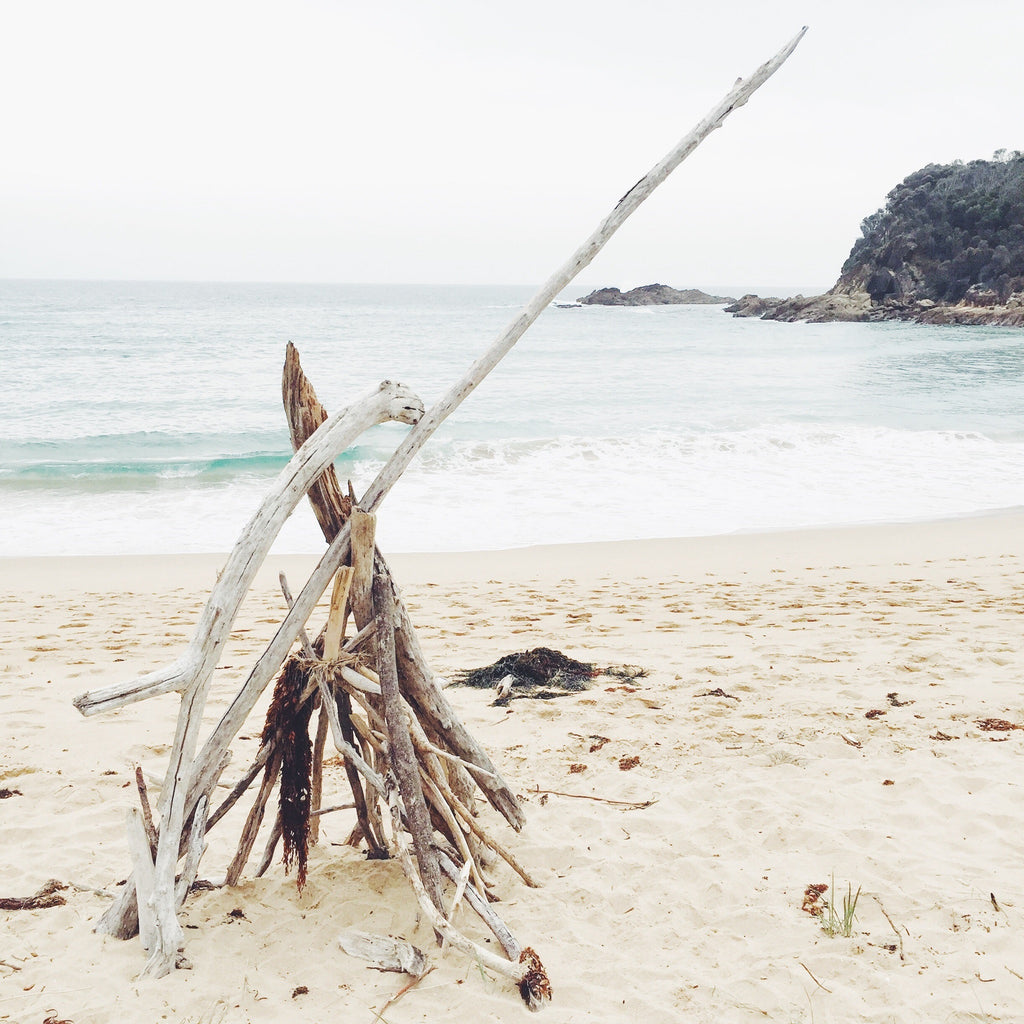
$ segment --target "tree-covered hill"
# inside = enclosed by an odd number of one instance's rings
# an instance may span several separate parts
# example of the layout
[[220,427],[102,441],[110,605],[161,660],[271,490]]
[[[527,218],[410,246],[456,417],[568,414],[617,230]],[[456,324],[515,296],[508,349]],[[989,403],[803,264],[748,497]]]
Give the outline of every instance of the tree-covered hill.
[[970,292],[989,292],[988,304],[1004,304],[1013,293],[1024,291],[1024,154],[999,152],[993,160],[927,166],[907,177],[888,194],[886,206],[862,221],[862,236],[854,245],[836,286],[861,284],[875,302],[890,297],[950,304],[961,302]]
[[888,194],[885,207],[863,220],[861,237],[856,241],[835,285],[825,295],[781,300],[746,296],[727,310],[740,315],[795,321],[903,319],[937,323],[994,323],[1024,327],[1024,153],[999,151],[992,160],[931,164],[909,175]]

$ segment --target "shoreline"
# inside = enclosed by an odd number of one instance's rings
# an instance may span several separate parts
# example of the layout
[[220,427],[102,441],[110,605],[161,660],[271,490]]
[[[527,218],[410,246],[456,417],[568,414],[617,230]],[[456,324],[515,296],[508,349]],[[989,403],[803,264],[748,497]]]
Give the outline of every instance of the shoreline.
[[[1024,509],[1013,508],[938,520],[800,528],[703,536],[582,542],[475,551],[385,553],[398,581],[446,583],[496,574],[511,581],[545,577],[591,581],[612,577],[700,571],[743,572],[758,575],[802,562],[801,568],[826,567],[841,562],[865,568],[939,558],[991,556],[1018,550],[1024,533]],[[0,590],[36,589],[81,591],[91,588],[95,581],[114,581],[133,590],[154,579],[162,586],[211,586],[228,556],[227,552],[126,555],[50,555],[0,556]],[[277,573],[285,571],[293,587],[315,567],[319,554],[270,554],[258,573],[253,587],[277,587]]]

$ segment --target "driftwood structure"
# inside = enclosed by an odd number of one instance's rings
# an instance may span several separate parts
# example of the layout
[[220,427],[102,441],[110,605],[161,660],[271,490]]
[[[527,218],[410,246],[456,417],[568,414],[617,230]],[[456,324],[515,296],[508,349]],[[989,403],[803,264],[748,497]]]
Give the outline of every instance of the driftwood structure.
[[[429,413],[410,389],[387,381],[340,412],[328,417],[289,344],[284,369],[283,398],[295,454],[239,537],[182,655],[173,664],[126,683],[82,694],[74,703],[87,716],[174,690],[181,696],[177,727],[154,822],[144,784],[139,776],[140,807],[128,811],[128,836],[133,864],[132,877],[96,928],[124,939],[138,933],[149,956],[143,973],[159,977],[175,967],[184,938],[177,914],[195,881],[207,834],[251,787],[257,790],[224,882],[234,886],[248,863],[276,785],[279,806],[256,874],[266,871],[280,842],[286,866],[295,866],[299,886],[305,881],[307,845],[316,841],[319,815],[340,808],[322,807],[322,764],[328,737],[343,759],[354,818],[351,844],[365,843],[369,856],[398,858],[424,915],[440,939],[515,982],[531,1009],[550,997],[550,983],[537,953],[519,943],[490,906],[485,872],[488,858],[502,857],[528,886],[535,884],[515,856],[480,824],[472,806],[479,792],[516,832],[524,823],[523,811],[510,787],[456,715],[430,670],[386,561],[374,544],[375,510],[420,448],[667,175],[783,64],[807,30],[803,30],[777,54],[734,88],[669,154],[623,196],[603,222]],[[241,603],[282,524],[306,494],[329,546],[295,599],[281,580],[289,610],[227,710],[200,746],[201,717],[213,677]],[[332,461],[369,426],[389,420],[410,424],[408,433],[359,502],[339,488]],[[268,685],[277,679],[256,758],[217,807],[213,795],[230,758],[230,747]],[[495,934],[504,958],[469,939],[452,925],[453,911],[463,898]],[[332,587],[327,623],[313,642],[304,629],[327,587]],[[455,887],[448,899],[445,878]]]

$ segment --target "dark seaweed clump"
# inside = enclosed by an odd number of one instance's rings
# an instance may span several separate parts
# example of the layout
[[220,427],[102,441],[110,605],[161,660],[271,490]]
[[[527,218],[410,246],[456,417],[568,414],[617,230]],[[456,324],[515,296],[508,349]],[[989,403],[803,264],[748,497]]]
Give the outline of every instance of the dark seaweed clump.
[[456,673],[453,680],[455,684],[493,690],[507,675],[512,677],[511,691],[494,702],[499,704],[518,697],[548,699],[587,689],[596,675],[604,674],[604,670],[592,664],[580,662],[560,652],[544,647],[507,655],[488,666]]
[[283,861],[286,872],[294,862],[297,870],[297,885],[301,890],[306,880],[310,812],[312,747],[309,735],[309,724],[314,702],[309,700],[302,704],[301,697],[309,675],[306,669],[297,659],[289,659],[278,679],[262,736],[263,744],[279,734],[278,748],[281,758],[279,801],[283,846]]

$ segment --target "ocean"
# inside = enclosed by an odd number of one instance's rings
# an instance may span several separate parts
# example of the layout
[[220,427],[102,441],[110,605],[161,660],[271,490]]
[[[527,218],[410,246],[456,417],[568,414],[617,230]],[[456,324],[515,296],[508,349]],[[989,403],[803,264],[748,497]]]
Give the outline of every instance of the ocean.
[[[546,543],[680,536],[958,517],[1024,505],[1024,332],[1001,328],[933,327],[898,323],[795,325],[734,318],[711,306],[552,308],[428,443],[380,508],[378,535],[382,548],[393,552],[498,549]],[[294,341],[322,402],[332,412],[386,378],[408,383],[429,406],[470,366],[533,293],[529,287],[0,281],[0,556],[228,551],[291,454],[279,394],[285,342]],[[390,424],[370,430],[336,465],[361,494],[408,427]],[[309,510],[301,505],[279,536],[278,552],[319,552],[324,543]]]

